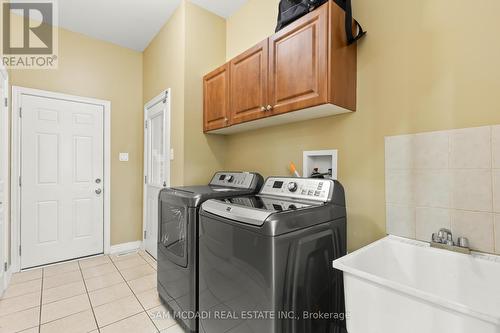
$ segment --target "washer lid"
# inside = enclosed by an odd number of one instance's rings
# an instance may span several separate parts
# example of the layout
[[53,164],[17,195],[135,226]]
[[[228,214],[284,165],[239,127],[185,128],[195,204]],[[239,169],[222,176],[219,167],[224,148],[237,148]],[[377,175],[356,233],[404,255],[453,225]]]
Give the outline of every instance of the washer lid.
[[313,207],[321,206],[321,203],[285,200],[278,198],[262,196],[248,196],[222,199],[215,199],[209,200],[203,204],[203,209],[208,212],[228,219],[257,226],[262,226],[269,216],[277,213],[291,211]]

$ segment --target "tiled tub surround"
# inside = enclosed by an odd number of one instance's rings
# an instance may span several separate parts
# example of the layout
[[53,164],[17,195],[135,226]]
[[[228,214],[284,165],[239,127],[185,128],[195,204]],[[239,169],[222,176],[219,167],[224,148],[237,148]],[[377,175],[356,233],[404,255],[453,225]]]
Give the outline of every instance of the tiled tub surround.
[[387,233],[399,236],[429,241],[432,233],[443,227],[450,228],[455,237],[464,236],[469,238],[471,248],[478,251],[500,254],[500,126],[482,127],[387,137],[385,143],[386,183],[386,212]]
[[0,300],[0,333],[62,333],[99,333],[120,333],[124,332],[145,333],[183,333],[182,329],[166,314],[167,310],[161,305],[156,288],[156,261],[143,251],[121,256],[101,256],[55,265],[14,274],[11,283]]

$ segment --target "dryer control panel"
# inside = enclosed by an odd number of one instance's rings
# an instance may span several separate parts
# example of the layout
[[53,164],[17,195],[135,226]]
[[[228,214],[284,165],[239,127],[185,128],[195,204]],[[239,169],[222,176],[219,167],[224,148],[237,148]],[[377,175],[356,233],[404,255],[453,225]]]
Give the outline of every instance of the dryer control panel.
[[315,201],[327,202],[331,200],[331,196],[334,184],[333,180],[321,179],[301,178],[271,177],[266,180],[266,181],[260,192],[261,195],[268,195]]
[[254,179],[258,176],[254,173],[246,172],[217,172],[212,179],[209,185],[238,188],[247,189],[252,188]]

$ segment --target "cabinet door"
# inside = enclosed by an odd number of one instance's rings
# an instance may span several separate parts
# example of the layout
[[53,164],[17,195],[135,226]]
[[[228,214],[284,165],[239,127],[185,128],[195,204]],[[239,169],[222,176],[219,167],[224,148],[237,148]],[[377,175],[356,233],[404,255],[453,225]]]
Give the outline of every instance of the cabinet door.
[[273,108],[273,115],[297,110],[323,104],[328,102],[328,65],[327,61],[328,55],[327,49],[328,45],[328,5],[324,5],[315,11],[300,19],[271,37],[269,42],[270,64],[269,78],[270,86],[269,92],[270,96],[270,103]]
[[234,59],[230,62],[231,82],[230,96],[231,106],[231,123],[234,124],[258,119],[269,115],[265,107],[267,106],[268,68],[268,41],[267,39]]
[[208,74],[204,78],[204,130],[205,132],[225,127],[229,125],[229,91],[230,85],[229,64],[226,64]]

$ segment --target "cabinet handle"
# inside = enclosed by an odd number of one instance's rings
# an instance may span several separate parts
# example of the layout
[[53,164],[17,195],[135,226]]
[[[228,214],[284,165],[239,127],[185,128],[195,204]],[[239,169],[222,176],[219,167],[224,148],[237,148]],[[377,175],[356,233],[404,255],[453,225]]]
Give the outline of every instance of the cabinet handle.
[[224,118],[224,121],[227,123],[228,122],[228,118]]
[[266,111],[270,111],[274,108],[270,105],[268,105],[266,109],[268,110]]
[[262,106],[261,109],[262,113],[263,112],[267,111],[266,107]]

